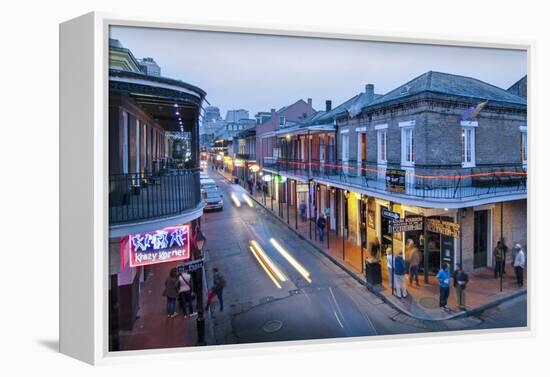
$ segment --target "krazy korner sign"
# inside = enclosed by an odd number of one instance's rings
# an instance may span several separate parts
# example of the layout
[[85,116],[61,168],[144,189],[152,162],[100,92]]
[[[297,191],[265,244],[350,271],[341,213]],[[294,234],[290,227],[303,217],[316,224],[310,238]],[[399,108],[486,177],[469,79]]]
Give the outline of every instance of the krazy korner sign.
[[134,267],[154,264],[188,259],[190,255],[189,242],[189,225],[181,225],[183,226],[170,227],[151,232],[129,235],[130,261],[130,266]]

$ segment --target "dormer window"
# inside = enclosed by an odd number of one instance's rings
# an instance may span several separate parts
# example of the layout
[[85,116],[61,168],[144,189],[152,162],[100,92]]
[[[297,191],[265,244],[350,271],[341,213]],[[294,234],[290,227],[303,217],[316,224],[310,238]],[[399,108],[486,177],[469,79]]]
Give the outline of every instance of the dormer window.
[[462,149],[461,147],[462,155],[462,167],[466,168],[469,167],[475,167],[475,130],[479,124],[475,121],[461,121],[461,139]]

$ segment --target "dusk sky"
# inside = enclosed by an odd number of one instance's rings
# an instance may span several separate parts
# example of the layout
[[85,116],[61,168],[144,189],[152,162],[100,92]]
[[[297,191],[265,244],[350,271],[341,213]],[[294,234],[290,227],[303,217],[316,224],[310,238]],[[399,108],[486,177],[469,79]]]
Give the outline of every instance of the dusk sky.
[[324,110],[326,99],[333,100],[333,108],[363,90],[366,83],[374,84],[376,93],[383,94],[427,71],[432,70],[473,77],[506,89],[527,73],[527,56],[526,51],[436,46],[375,42],[335,40],[307,38],[271,36],[126,27],[111,27],[111,37],[119,40],[123,46],[130,49],[136,58],[153,57],[160,66],[162,76],[178,79],[199,86],[207,92],[207,99],[211,104],[220,108],[221,116],[225,117],[227,110],[243,108],[248,110],[251,118],[259,111],[267,111],[293,103],[299,99],[312,98],[315,109]]

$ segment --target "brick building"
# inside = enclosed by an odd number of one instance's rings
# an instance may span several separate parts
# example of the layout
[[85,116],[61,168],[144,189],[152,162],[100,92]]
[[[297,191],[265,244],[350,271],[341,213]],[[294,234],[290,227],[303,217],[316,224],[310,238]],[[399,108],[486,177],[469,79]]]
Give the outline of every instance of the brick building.
[[[509,248],[519,242],[526,251],[527,229],[527,142],[527,103],[525,98],[474,78],[429,71],[383,95],[375,95],[373,85],[367,85],[365,92],[321,116],[315,122],[296,128],[297,140],[307,140],[296,148],[286,148],[284,154],[274,153],[274,160],[264,170],[288,177],[287,184],[311,182],[307,200],[311,207],[310,217],[315,218],[321,213],[329,214],[331,229],[361,247],[361,255],[346,255],[347,261],[361,271],[373,241],[377,238],[382,245],[382,254],[392,243],[394,251],[403,250],[407,259],[405,244],[409,238],[424,250],[423,270],[426,275],[436,272],[444,261],[452,267],[461,262],[466,272],[493,266],[493,249],[501,238]],[[442,225],[446,230],[432,226],[429,230],[390,233],[391,221],[382,214],[389,209],[403,218],[422,217],[426,223]],[[280,130],[276,148],[281,148],[294,138]],[[326,142],[335,136],[335,143]]]

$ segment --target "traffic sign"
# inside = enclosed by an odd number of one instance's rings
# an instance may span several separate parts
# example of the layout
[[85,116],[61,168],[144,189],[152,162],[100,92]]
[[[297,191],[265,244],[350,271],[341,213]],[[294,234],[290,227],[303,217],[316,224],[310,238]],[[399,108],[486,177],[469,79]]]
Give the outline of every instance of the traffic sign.
[[192,272],[201,269],[203,266],[204,259],[199,259],[197,260],[193,260],[177,266],[177,271],[180,272],[184,271],[188,272]]
[[393,220],[398,220],[400,219],[400,215],[399,213],[390,211],[384,208],[382,210],[382,216],[388,219]]

